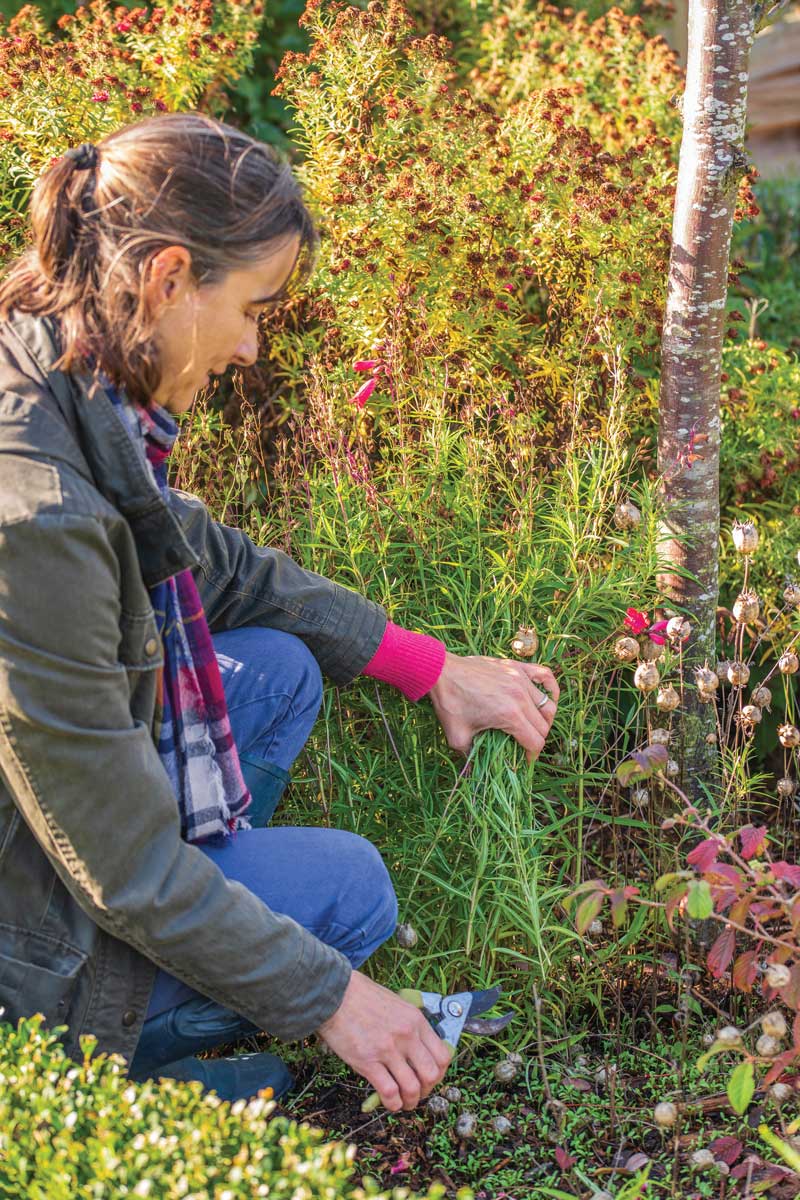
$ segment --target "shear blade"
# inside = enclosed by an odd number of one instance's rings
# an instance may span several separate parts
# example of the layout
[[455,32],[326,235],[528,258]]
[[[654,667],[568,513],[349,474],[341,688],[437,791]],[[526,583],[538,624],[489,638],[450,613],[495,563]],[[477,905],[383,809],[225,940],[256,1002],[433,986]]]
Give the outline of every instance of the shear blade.
[[500,987],[494,987],[490,989],[474,991],[472,994],[472,998],[470,1006],[469,1017],[474,1017],[491,1009],[498,1001],[502,993]]
[[491,1018],[468,1018],[463,1026],[464,1031],[475,1034],[479,1036],[494,1036],[505,1028],[514,1017],[512,1012],[501,1017]]

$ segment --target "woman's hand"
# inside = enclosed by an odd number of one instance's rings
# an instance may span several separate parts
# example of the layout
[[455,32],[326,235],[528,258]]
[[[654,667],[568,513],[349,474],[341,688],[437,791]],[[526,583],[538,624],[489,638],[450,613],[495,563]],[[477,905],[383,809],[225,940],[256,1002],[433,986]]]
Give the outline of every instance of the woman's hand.
[[357,971],[353,971],[340,1007],[317,1031],[331,1050],[376,1089],[384,1106],[391,1111],[414,1108],[444,1076],[451,1059],[450,1051],[419,1010],[402,998]]
[[542,665],[478,656],[462,657],[447,653],[441,675],[429,694],[449,745],[454,749],[468,753],[474,736],[483,730],[496,729],[509,734],[526,750],[529,762],[538,757],[554,719],[560,689],[551,670]]

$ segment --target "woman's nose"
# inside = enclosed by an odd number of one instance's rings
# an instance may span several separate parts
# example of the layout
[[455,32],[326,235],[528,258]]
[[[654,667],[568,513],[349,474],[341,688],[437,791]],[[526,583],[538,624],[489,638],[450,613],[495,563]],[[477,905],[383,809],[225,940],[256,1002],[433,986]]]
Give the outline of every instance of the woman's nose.
[[258,353],[258,329],[254,325],[243,337],[238,346],[234,356],[235,363],[240,366],[251,366],[257,361]]

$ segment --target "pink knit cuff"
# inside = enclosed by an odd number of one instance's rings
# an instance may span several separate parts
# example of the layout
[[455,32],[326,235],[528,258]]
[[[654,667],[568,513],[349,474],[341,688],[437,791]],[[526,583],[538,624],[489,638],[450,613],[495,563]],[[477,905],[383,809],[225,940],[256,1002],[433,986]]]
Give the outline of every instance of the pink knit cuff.
[[378,649],[372,659],[363,669],[362,673],[399,689],[408,699],[415,701],[424,696],[437,682],[444,665],[446,649],[443,643],[433,637],[409,631],[389,621]]

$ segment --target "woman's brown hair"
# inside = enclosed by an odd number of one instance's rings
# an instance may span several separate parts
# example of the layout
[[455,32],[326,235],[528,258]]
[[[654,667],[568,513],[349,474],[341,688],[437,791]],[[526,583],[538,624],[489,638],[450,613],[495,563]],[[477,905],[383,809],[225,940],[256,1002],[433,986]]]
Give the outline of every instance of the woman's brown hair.
[[244,268],[291,236],[301,236],[301,270],[308,269],[317,242],[314,227],[291,169],[273,150],[232,127],[198,114],[167,114],[137,122],[111,134],[92,148],[63,155],[38,179],[31,201],[32,246],[12,266],[0,286],[0,318],[15,310],[58,318],[62,340],[61,370],[86,370],[93,363],[133,399],[147,404],[162,379],[159,357],[144,296],[148,262],[167,245],[181,245],[191,253],[193,274],[198,285],[216,283],[231,270]]

